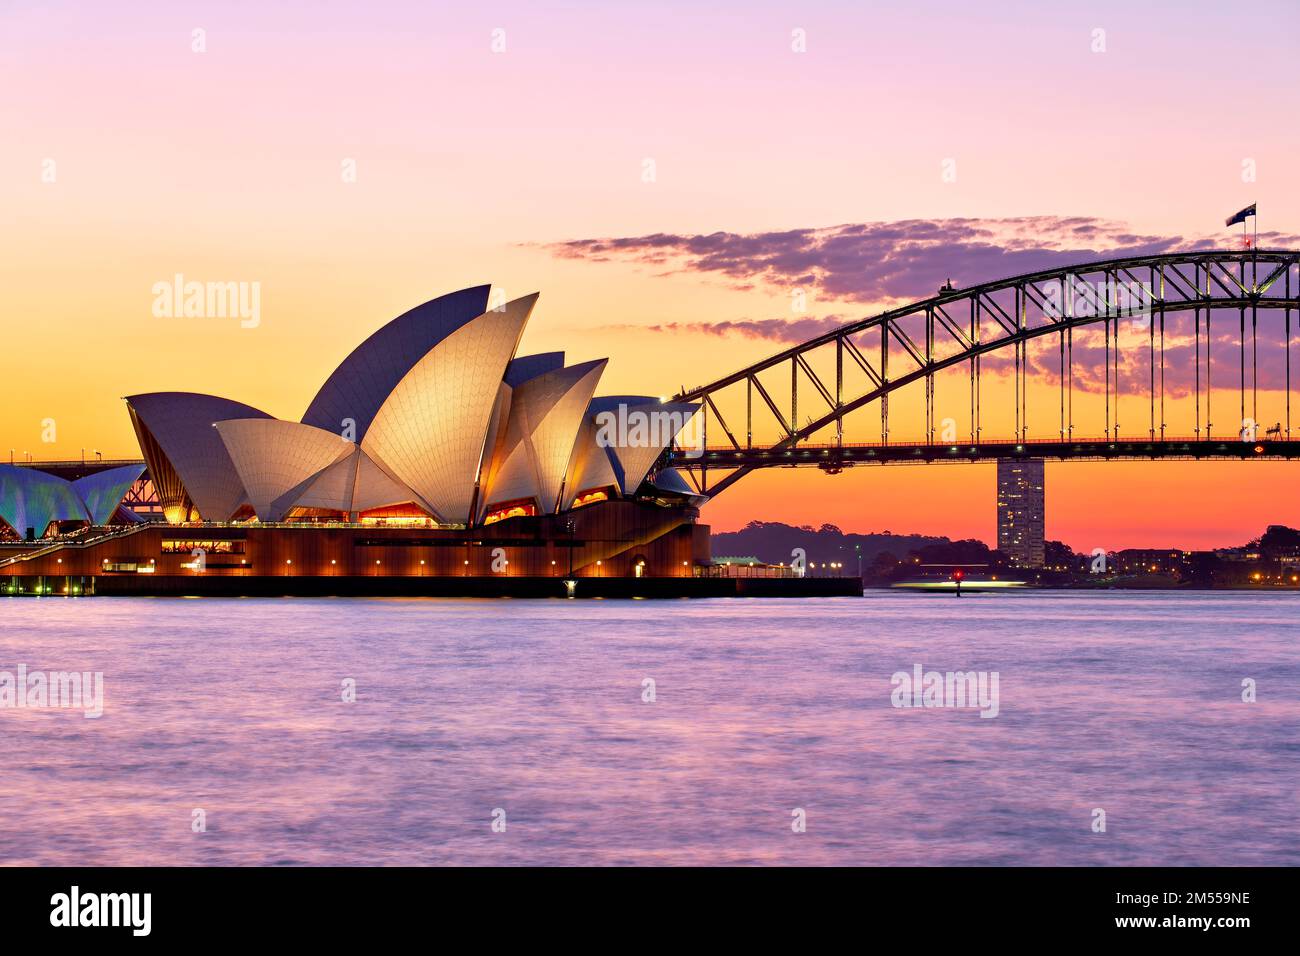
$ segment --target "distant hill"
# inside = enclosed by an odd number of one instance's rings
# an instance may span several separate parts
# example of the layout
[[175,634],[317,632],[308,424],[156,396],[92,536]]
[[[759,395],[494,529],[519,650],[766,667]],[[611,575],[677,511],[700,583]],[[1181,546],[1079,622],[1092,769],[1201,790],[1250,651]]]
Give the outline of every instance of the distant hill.
[[856,572],[856,548],[860,547],[864,567],[873,563],[878,555],[889,554],[900,559],[912,552],[935,546],[948,546],[953,544],[949,538],[920,535],[895,535],[888,532],[865,534],[844,533],[835,525],[825,524],[816,529],[810,526],[793,526],[779,522],[752,521],[739,531],[712,534],[711,539],[712,553],[716,556],[754,556],[767,563],[789,563],[794,548],[802,548],[811,562],[844,561],[848,570]]

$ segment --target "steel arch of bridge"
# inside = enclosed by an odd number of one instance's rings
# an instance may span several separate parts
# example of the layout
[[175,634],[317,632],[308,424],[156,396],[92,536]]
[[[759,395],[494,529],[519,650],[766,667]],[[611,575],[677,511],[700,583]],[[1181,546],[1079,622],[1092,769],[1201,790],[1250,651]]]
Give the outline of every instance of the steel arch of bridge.
[[[1119,322],[1144,319],[1150,356],[1148,444],[1164,443],[1165,315],[1189,311],[1195,312],[1195,443],[1207,446],[1188,457],[1213,456],[1210,405],[1211,322],[1213,313],[1236,308],[1240,316],[1240,417],[1246,418],[1248,316],[1250,339],[1250,391],[1253,409],[1257,398],[1256,334],[1259,309],[1285,312],[1286,372],[1285,438],[1289,448],[1291,435],[1291,311],[1300,309],[1300,250],[1202,250],[1151,256],[1125,257],[1040,271],[965,288],[943,288],[937,295],[839,327],[704,386],[682,391],[673,401],[700,403],[704,452],[671,449],[663,463],[684,470],[701,493],[717,494],[756,467],[818,462],[816,456],[787,455],[816,433],[835,425],[835,444],[819,448],[843,448],[843,417],[874,402],[881,412],[881,447],[889,447],[889,395],[919,380],[925,380],[926,446],[934,446],[934,378],[937,372],[967,363],[970,382],[969,451],[980,457],[981,357],[1009,348],[1014,354],[1015,443],[1026,443],[1028,342],[1053,334],[1060,338],[1060,445],[1069,444],[1073,434],[1073,329],[1094,325],[1104,326],[1106,443],[1119,442]],[[738,387],[745,389],[745,421],[741,437],[719,410],[716,396]],[[789,366],[790,402],[787,416],[757,376]],[[754,397],[782,437],[772,445],[754,446]],[[835,382],[829,383],[812,368],[811,356],[834,348]],[[865,375],[867,387],[846,396],[844,386],[845,361]],[[818,413],[799,425],[800,384],[811,390]],[[914,341],[900,323],[924,317],[924,342]],[[879,351],[861,349],[852,338],[874,330],[879,336]],[[709,485],[710,460],[715,470],[729,470],[719,482]],[[721,429],[727,444],[710,447],[709,436]],[[938,355],[940,345],[957,346],[954,353]]]

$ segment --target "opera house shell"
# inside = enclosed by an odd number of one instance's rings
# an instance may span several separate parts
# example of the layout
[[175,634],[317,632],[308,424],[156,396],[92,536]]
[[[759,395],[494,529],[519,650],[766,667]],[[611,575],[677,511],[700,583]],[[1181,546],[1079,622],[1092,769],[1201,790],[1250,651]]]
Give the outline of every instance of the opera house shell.
[[[671,429],[655,432],[655,441],[620,444],[606,440],[595,423],[603,411],[636,414],[670,410],[688,418],[696,409],[643,396],[595,397],[606,360],[566,365],[563,352],[515,356],[538,295],[490,304],[490,286],[478,286],[435,298],[390,321],[359,345],[324,382],[299,421],[284,421],[235,400],[185,392],[155,392],[127,397],[130,416],[167,522],[348,523],[468,528],[512,517],[560,514],[586,504],[637,495],[640,488],[681,490],[671,478],[646,480],[673,435]],[[46,506],[53,514],[76,510],[72,497],[53,495]]]

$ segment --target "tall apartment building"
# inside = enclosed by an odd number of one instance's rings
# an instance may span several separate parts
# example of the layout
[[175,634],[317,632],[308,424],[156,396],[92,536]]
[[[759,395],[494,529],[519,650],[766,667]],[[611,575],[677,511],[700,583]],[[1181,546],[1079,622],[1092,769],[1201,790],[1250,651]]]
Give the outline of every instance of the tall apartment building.
[[1021,567],[1042,567],[1045,556],[1045,536],[1044,532],[1045,498],[1044,461],[1040,459],[1024,460],[999,460],[997,464],[997,515],[998,549],[1008,555],[1014,564]]

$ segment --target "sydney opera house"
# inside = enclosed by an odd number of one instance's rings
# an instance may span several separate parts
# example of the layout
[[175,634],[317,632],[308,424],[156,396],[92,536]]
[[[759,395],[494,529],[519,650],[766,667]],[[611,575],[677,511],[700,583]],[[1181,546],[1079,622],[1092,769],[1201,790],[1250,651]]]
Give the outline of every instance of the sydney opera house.
[[[558,584],[583,579],[690,578],[708,561],[708,529],[696,522],[702,500],[675,471],[655,467],[697,408],[648,396],[597,396],[605,360],[566,364],[564,353],[515,354],[538,295],[495,302],[487,285],[434,298],[391,321],[360,344],[322,384],[299,421],[283,420],[230,398],[184,392],[145,392],[125,398],[143,461],[67,479],[26,465],[0,466],[0,590],[35,581],[38,588],[119,593],[138,592],[146,579],[152,592],[255,593],[254,581],[316,580],[327,591],[364,579],[364,590],[383,592],[383,580],[462,581],[520,579]],[[146,491],[126,500],[127,488]]]

